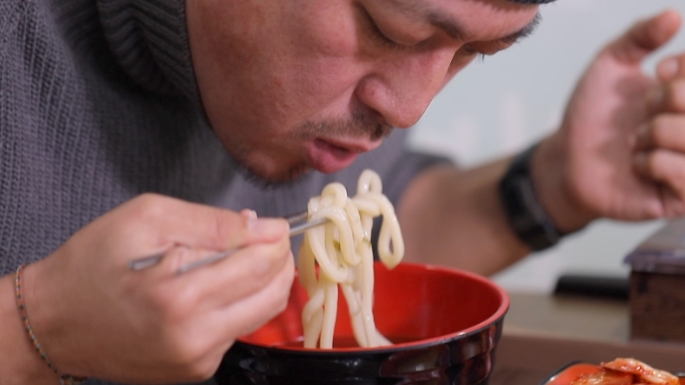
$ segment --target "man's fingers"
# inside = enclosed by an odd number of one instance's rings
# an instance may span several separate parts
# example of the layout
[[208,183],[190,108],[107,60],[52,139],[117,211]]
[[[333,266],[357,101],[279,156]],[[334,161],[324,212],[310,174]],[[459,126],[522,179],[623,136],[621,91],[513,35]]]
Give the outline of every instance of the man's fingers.
[[640,151],[648,150],[656,148],[661,148],[677,152],[685,153],[685,116],[680,114],[662,114],[657,117],[641,128],[637,134],[636,145],[636,149]]
[[215,320],[217,329],[221,331],[228,337],[240,337],[252,332],[283,311],[287,304],[294,278],[294,260],[291,258],[266,286],[252,295],[234,303],[217,312]]
[[657,76],[662,83],[665,83],[677,78],[685,78],[685,53],[675,56],[669,57],[660,61],[657,66],[656,70]]
[[266,244],[256,244],[245,247],[226,259],[209,266],[190,272],[183,278],[187,280],[189,285],[195,285],[202,300],[207,300],[207,307],[223,307],[249,296],[262,289],[268,285],[280,271],[294,259],[291,252],[289,239],[285,237],[284,241]]
[[[648,152],[642,152],[635,155],[633,163],[634,169],[637,174],[662,184],[669,188],[677,196],[677,200],[681,202],[685,202],[685,155],[677,152],[661,149]],[[673,215],[673,213],[664,212],[668,215]]]
[[260,244],[249,246],[224,260],[180,275],[176,274],[179,267],[212,254],[207,250],[200,250],[183,247],[176,247],[169,251],[160,265],[150,270],[129,285],[130,295],[140,295],[142,284],[152,284],[145,295],[148,310],[152,312],[151,317],[157,318],[163,323],[174,324],[201,314],[211,314],[251,298],[272,285],[286,269],[294,278],[293,257],[287,240],[270,244]]
[[648,111],[652,113],[668,112],[685,113],[685,76],[657,86],[657,87],[652,90],[647,99],[647,105]]
[[677,11],[673,10],[667,10],[651,18],[638,22],[623,35],[613,42],[609,47],[609,53],[621,61],[630,64],[638,64],[648,55],[663,45],[675,35],[681,24],[681,17]]
[[248,209],[244,209],[240,211],[240,215],[241,215],[249,219],[257,219],[257,213],[253,210]]
[[[246,212],[238,213],[209,206],[187,202],[167,197],[151,194],[146,194],[129,202],[127,212],[133,224],[129,236],[134,237],[139,236],[147,239],[150,235],[149,226],[156,226],[157,230],[159,247],[166,248],[178,245],[184,245],[192,248],[214,250],[219,251],[242,246],[246,244],[257,242],[272,242],[287,235],[288,227],[286,220],[274,218],[258,218]],[[136,224],[147,228],[135,228]]]
[[668,218],[672,218],[676,217],[681,216],[685,213],[685,201],[679,193],[664,184],[660,189],[661,200],[663,203],[664,209],[663,207],[664,215]]

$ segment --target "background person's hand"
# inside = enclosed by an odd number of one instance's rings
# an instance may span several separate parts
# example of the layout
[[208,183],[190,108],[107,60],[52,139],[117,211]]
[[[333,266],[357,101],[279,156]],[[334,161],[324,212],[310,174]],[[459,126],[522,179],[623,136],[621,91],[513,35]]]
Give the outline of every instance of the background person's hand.
[[[120,382],[141,383],[189,382],[208,378],[214,373],[223,355],[236,338],[252,331],[282,311],[286,304],[294,274],[294,263],[290,247],[287,222],[280,219],[257,219],[251,216],[154,195],[143,195],[102,216],[78,232],[53,254],[41,261],[27,267],[23,276],[28,313],[38,339],[50,357],[61,370],[72,375],[89,376]],[[240,246],[239,251],[226,259],[181,275],[174,274],[179,266],[213,253]],[[161,264],[141,271],[130,271],[127,261],[168,250]]]
[[605,217],[622,220],[643,220],[685,214],[685,55],[675,58],[680,65],[674,72],[666,60],[659,67],[659,78],[650,77],[643,72],[642,62],[652,52],[662,46],[675,35],[681,25],[681,17],[676,11],[667,11],[652,18],[639,22],[622,36],[609,44],[599,54],[581,79],[568,105],[561,129],[541,144],[534,160],[533,171],[541,199],[559,227],[565,230],[573,230],[598,217]]

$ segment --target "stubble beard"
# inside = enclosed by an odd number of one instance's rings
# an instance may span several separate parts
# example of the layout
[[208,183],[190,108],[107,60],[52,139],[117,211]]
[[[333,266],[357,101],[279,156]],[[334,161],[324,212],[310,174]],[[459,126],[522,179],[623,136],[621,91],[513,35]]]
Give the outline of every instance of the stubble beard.
[[[318,137],[331,138],[369,138],[372,142],[388,137],[392,131],[393,127],[379,121],[373,113],[356,108],[351,119],[329,119],[317,121],[307,121],[295,129],[286,142],[298,142],[302,143]],[[242,143],[235,145],[228,149],[237,171],[242,175],[244,179],[261,189],[266,190],[289,186],[297,182],[310,172],[312,168],[303,155],[301,161],[286,169],[275,173],[268,173],[263,166],[252,160],[250,155],[260,150],[249,144]]]

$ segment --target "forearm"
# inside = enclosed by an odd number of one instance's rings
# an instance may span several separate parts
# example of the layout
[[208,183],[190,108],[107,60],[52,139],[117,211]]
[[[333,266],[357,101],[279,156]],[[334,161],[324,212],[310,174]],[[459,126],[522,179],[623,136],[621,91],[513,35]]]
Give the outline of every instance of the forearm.
[[403,230],[406,246],[405,260],[437,264],[461,268],[487,275],[494,273],[514,263],[530,253],[530,249],[519,240],[507,223],[498,192],[498,184],[511,159],[503,159],[474,169],[462,171],[452,167],[443,166],[428,170],[414,180],[405,193],[399,206],[398,214]]
[[44,384],[53,385],[59,382],[55,376],[41,360],[30,341],[23,326],[17,307],[14,286],[14,275],[8,275],[0,278],[0,358],[0,378],[3,385]]

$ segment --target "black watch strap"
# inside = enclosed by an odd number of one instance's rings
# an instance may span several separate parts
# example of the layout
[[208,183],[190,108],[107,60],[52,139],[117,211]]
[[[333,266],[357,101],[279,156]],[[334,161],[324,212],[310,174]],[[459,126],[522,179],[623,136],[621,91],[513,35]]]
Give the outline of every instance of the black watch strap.
[[548,248],[554,245],[560,240],[564,233],[558,230],[540,203],[535,190],[531,173],[531,160],[537,145],[537,143],[515,157],[499,184],[500,194],[506,217],[513,230],[521,240],[533,250],[538,251]]

